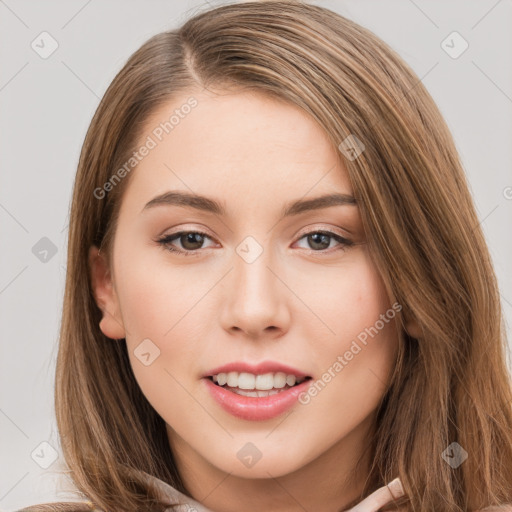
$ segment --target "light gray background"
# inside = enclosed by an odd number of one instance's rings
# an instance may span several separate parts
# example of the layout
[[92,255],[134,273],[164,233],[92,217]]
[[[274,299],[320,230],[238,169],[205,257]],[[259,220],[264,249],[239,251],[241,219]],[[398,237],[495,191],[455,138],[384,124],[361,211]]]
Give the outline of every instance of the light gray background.
[[[175,27],[193,14],[210,6],[202,1],[51,0],[0,0],[0,124],[1,160],[0,217],[4,263],[0,267],[1,352],[0,365],[0,510],[11,511],[27,505],[66,497],[57,492],[54,472],[62,458],[45,470],[37,462],[50,461],[52,450],[44,441],[59,451],[53,408],[53,380],[65,274],[68,210],[79,153],[86,130],[101,96],[130,54],[155,33]],[[393,0],[314,1],[367,27],[389,44],[411,65],[437,102],[453,134],[470,181],[478,212],[493,258],[502,293],[509,334],[512,316],[512,221],[512,163],[511,146],[512,122],[512,32],[510,28],[512,5],[510,0],[447,1]],[[42,31],[48,31],[60,46],[49,58],[43,60],[30,46]],[[457,60],[449,56],[440,44],[452,31],[458,31],[470,46]],[[56,245],[57,253],[44,264],[31,250],[45,236]],[[223,3],[210,1],[212,7]]]

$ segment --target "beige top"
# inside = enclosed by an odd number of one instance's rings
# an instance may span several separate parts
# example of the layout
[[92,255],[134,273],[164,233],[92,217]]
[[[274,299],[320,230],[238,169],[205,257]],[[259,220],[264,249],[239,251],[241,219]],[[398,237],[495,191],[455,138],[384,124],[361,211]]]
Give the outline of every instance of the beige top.
[[[378,489],[350,510],[350,512],[376,512],[384,505],[404,495],[403,487],[398,477],[386,485]],[[147,474],[148,479],[158,488],[164,498],[168,498],[184,504],[177,509],[177,512],[212,512],[211,510],[193,499],[187,496],[168,484]]]
[[[375,491],[350,510],[349,512],[377,512],[385,505],[403,496],[405,491],[399,478],[395,479]],[[214,512],[190,497],[185,495],[170,485],[156,478],[144,473],[148,481],[152,482],[162,494],[162,498],[168,498],[183,504],[176,508],[176,512]],[[499,507],[487,507],[479,512],[512,512],[512,504]]]
[[[378,489],[355,506],[348,512],[377,512],[385,505],[401,497],[404,493],[402,485],[399,478],[397,478]],[[180,504],[175,509],[176,512],[214,512],[190,497],[185,495],[173,487],[159,479],[141,471],[141,473],[148,482],[152,483],[160,494],[162,499],[167,499]],[[21,509],[15,512],[104,512],[93,507],[92,502],[80,502],[82,503],[50,504],[50,503],[28,507]],[[499,507],[488,507],[479,512],[512,512],[512,504]]]
[[[213,512],[213,511],[190,497],[182,493],[175,488],[159,479],[144,472],[139,472],[146,480],[154,486],[159,494],[161,499],[165,499],[181,504],[173,509],[177,512]],[[361,502],[355,507],[350,510],[350,512],[376,512],[385,504],[403,495],[402,487],[399,479],[397,478],[385,486],[381,487]],[[74,503],[49,503],[32,506],[18,510],[17,512],[104,512],[93,506],[92,502],[86,502],[82,501]],[[173,510],[169,507],[169,511]]]
[[[385,505],[403,496],[405,491],[399,478],[395,479],[375,491],[347,512],[377,512]],[[176,512],[214,512],[190,497],[185,495],[170,485],[156,478],[144,473],[148,481],[152,482],[162,494],[162,498],[168,498],[183,504],[176,508]],[[512,505],[507,505],[500,507],[487,507],[479,512],[512,512]]]

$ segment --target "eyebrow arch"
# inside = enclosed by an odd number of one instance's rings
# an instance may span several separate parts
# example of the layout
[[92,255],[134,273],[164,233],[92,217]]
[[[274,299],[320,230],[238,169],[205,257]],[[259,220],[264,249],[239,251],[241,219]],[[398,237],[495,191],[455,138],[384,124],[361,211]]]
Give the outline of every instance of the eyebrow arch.
[[[168,191],[151,199],[144,207],[141,212],[162,205],[170,205],[193,208],[222,216],[226,216],[226,210],[224,206],[215,200],[207,197],[184,191]],[[333,193],[311,199],[303,200],[296,200],[286,204],[281,213],[281,219],[288,216],[292,216],[300,214],[304,212],[340,205],[356,205],[356,200],[352,195],[348,194]]]

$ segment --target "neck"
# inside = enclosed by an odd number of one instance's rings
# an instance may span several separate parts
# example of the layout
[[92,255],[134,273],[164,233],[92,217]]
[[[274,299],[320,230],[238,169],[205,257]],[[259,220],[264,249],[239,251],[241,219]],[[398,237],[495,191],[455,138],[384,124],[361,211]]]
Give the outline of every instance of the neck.
[[[271,510],[275,512],[302,512],[306,510],[321,510],[327,512],[339,512],[360,501],[365,479],[368,473],[370,458],[368,444],[372,431],[374,415],[370,415],[365,421],[315,458],[305,463],[299,468],[287,473],[279,475],[272,471],[272,466],[258,468],[265,473],[257,478],[236,475],[234,472],[226,472],[213,465],[168,427],[169,440],[178,469],[189,495],[209,509],[216,512],[255,512],[263,510]],[[238,470],[241,463],[237,460],[235,466]],[[257,464],[263,462],[263,458]]]

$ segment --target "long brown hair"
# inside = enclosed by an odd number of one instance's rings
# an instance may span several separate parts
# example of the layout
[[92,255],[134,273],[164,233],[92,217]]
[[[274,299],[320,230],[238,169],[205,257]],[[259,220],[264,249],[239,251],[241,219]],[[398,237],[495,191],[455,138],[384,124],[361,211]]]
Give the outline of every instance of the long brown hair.
[[[67,272],[56,376],[56,417],[69,474],[80,490],[104,510],[144,511],[165,509],[152,488],[131,470],[142,470],[187,493],[171,454],[164,422],[145,399],[133,375],[123,340],[108,340],[98,327],[102,314],[92,294],[88,252],[93,243],[110,256],[120,205],[130,174],[98,200],[94,195],[131,156],[149,114],[178,94],[211,86],[257,90],[295,105],[309,113],[318,122],[335,147],[353,135],[365,145],[358,158],[348,158],[340,151],[359,205],[370,249],[391,297],[404,307],[399,319],[399,352],[391,383],[378,409],[376,436],[371,440],[372,462],[362,498],[399,475],[407,495],[407,511],[467,511],[512,501],[512,395],[510,378],[505,362],[506,342],[496,278],[453,139],[435,103],[416,75],[391,48],[369,31],[328,9],[295,1],[257,1],[226,5],[197,14],[181,27],[152,37],[129,58],[106,92],[92,120],[84,142],[77,172],[70,215]],[[466,461],[456,468],[445,462],[442,454],[455,441],[469,454]],[[408,319],[417,322],[417,331],[406,330]]]

